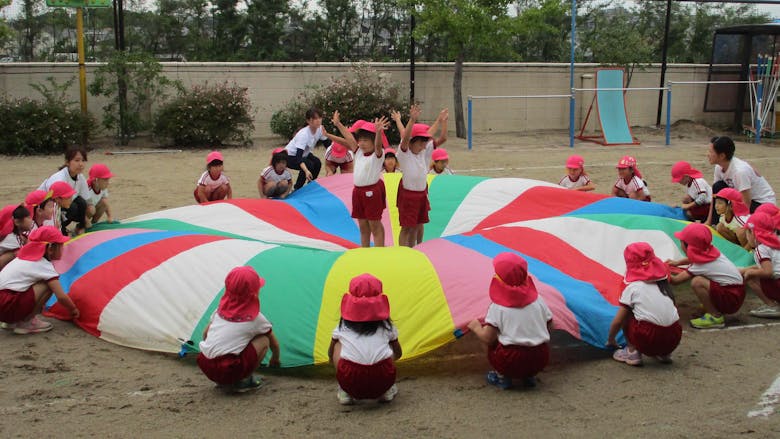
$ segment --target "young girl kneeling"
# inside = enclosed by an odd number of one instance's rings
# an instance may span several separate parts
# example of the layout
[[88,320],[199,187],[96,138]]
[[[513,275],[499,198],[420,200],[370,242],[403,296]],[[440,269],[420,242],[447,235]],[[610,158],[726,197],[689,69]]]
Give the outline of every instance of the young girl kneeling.
[[381,402],[391,402],[397,393],[395,384],[396,372],[394,362],[402,357],[402,349],[398,339],[398,333],[390,318],[390,310],[388,298],[383,294],[381,281],[372,275],[365,273],[352,279],[349,286],[349,292],[343,296],[341,304],[341,318],[339,324],[334,330],[328,352],[330,362],[337,368],[337,380],[339,384],[338,397],[339,402],[344,405],[352,404],[357,399],[375,399]]

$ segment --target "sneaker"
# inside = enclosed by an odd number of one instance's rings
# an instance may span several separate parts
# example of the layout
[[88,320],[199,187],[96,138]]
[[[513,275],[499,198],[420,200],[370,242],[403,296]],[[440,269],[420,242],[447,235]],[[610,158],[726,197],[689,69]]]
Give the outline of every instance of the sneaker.
[[394,383],[378,400],[378,402],[391,402],[397,394],[398,392],[397,386]]
[[486,376],[487,382],[492,385],[496,386],[504,390],[508,389],[512,387],[512,379],[499,374],[495,371],[489,371]]
[[339,387],[337,394],[337,396],[338,400],[341,405],[350,405],[354,404],[355,400],[345,391]]
[[4,322],[0,322],[0,329],[7,330],[12,330],[17,326],[14,324]]
[[250,376],[232,385],[232,390],[237,393],[243,393],[260,388],[263,383],[261,377],[250,375]]
[[532,376],[531,377],[527,377],[523,379],[523,383],[524,387],[529,388],[535,388],[537,384],[537,380],[536,377]]
[[715,317],[709,313],[705,313],[702,317],[696,319],[692,319],[690,322],[691,326],[698,329],[708,329],[725,328],[725,320],[723,316]]
[[613,354],[613,358],[617,361],[623,362],[629,365],[634,366],[642,366],[642,354],[636,350],[630,351],[628,347],[624,347],[615,351]]
[[756,317],[767,318],[780,318],[780,306],[775,306],[763,305],[756,309],[750,310],[749,314]]
[[655,357],[657,361],[663,364],[671,364],[673,361],[671,357],[671,355],[665,355],[663,356],[657,356]]
[[17,323],[13,329],[14,334],[31,334],[45,332],[51,330],[53,326],[50,322],[44,321],[40,319],[36,316],[31,319],[25,322]]

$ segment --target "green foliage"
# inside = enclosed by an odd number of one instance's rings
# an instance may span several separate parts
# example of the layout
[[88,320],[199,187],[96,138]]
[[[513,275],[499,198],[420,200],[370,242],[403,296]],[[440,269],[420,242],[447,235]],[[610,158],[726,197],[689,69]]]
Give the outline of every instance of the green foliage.
[[252,107],[247,94],[247,88],[233,84],[223,83],[211,86],[206,84],[181,92],[178,97],[163,105],[157,113],[153,132],[156,136],[170,139],[175,145],[188,147],[219,146],[231,141],[240,144],[251,144],[251,133],[253,129]]
[[59,153],[67,147],[89,139],[96,124],[95,118],[88,114],[84,116],[74,103],[66,100],[66,91],[75,81],[75,77],[63,84],[59,84],[52,78],[48,78],[49,85],[39,84],[31,85],[43,95],[43,100],[33,100],[28,98],[12,99],[6,96],[0,97],[0,119],[6,125],[15,128],[0,137],[0,154],[44,154]]
[[108,97],[108,102],[103,108],[103,126],[110,130],[116,130],[116,134],[121,144],[127,144],[129,138],[152,127],[150,106],[163,102],[171,88],[181,89],[180,81],[171,81],[162,74],[162,65],[150,54],[117,51],[110,60],[95,71],[94,80],[88,87],[91,95]]
[[[0,48],[2,48],[11,40],[12,36],[12,32],[11,28],[7,25],[6,20],[4,16],[0,16]],[[0,10],[11,4],[11,0],[0,0]]]
[[[271,119],[271,131],[289,140],[305,123],[305,112],[314,105],[326,114],[323,123],[329,131],[336,133],[330,121],[330,115],[338,109],[342,121],[347,125],[358,119],[370,120],[381,115],[389,116],[389,112],[394,109],[402,111],[408,107],[408,100],[404,95],[400,84],[392,81],[385,75],[380,74],[363,63],[353,66],[350,73],[331,79],[329,83],[317,88],[309,88],[274,114]],[[399,136],[392,125],[387,137],[397,140]]]

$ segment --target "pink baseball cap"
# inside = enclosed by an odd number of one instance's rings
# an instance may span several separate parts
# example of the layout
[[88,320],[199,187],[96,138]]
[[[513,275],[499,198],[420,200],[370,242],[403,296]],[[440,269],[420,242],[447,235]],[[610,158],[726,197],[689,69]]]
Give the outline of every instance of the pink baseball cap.
[[449,159],[446,149],[442,148],[438,148],[433,151],[432,156],[432,160],[434,161],[447,160]]
[[92,166],[89,171],[89,177],[86,182],[91,186],[92,182],[97,178],[105,179],[112,178],[113,176],[109,169],[107,165],[98,163]]
[[574,169],[578,169],[583,168],[584,164],[584,158],[578,155],[572,155],[567,159],[566,163],[566,167],[569,168]]
[[53,243],[57,243],[61,244],[67,242],[69,238],[63,235],[60,230],[53,226],[41,226],[32,231],[29,235],[27,244],[21,247],[17,254],[18,259],[30,261],[36,261],[41,259],[45,253],[47,244]]
[[686,254],[689,260],[694,263],[704,263],[711,262],[717,259],[721,253],[716,247],[712,245],[712,235],[710,228],[700,223],[690,223],[680,231],[674,233],[674,236],[686,244]]
[[392,148],[385,148],[384,151],[385,156],[389,155],[387,154],[392,154],[394,157],[396,154],[396,150]]
[[224,162],[223,155],[218,151],[212,151],[207,155],[206,159],[206,163],[209,164],[214,161],[216,160]]
[[749,229],[753,232],[758,243],[766,245],[774,249],[780,249],[780,239],[775,232],[775,224],[772,218],[764,213],[755,213],[750,216],[742,228]]
[[347,148],[343,145],[339,143],[335,142],[333,142],[331,146],[331,150],[330,152],[333,157],[338,158],[342,158],[346,156],[347,154]]
[[410,138],[421,137],[427,138],[431,138],[429,131],[430,127],[425,124],[414,124],[411,133]]
[[26,196],[25,200],[25,204],[32,213],[31,207],[39,206],[41,204],[52,196],[51,191],[36,190],[31,192]]
[[636,160],[634,157],[630,156],[623,156],[619,161],[616,167],[619,169],[632,168],[636,168]]
[[57,181],[50,186],[50,190],[53,198],[69,198],[76,194],[76,192],[69,184],[62,181]]
[[661,259],[656,256],[652,247],[646,242],[635,242],[627,246],[624,251],[624,256],[626,267],[625,282],[644,281],[651,281],[668,278],[669,270],[667,266]]
[[744,216],[749,215],[749,208],[745,204],[742,198],[742,194],[735,189],[727,187],[720,190],[720,191],[713,195],[713,197],[721,198],[726,200],[730,202],[734,214],[738,216]]
[[700,178],[704,175],[700,171],[692,167],[689,162],[683,161],[679,161],[672,166],[671,170],[672,182],[679,183],[682,179],[686,175],[692,178]]

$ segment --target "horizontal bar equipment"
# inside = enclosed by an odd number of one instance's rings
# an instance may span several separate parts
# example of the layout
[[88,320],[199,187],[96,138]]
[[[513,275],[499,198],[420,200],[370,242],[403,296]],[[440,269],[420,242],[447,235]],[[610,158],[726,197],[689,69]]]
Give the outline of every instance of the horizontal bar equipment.
[[570,94],[565,95],[530,95],[508,96],[469,96],[468,99],[491,99],[498,98],[502,99],[523,98],[571,98]]
[[631,91],[635,90],[640,91],[652,91],[667,90],[669,87],[639,87],[635,88],[575,88],[571,90],[578,91]]

